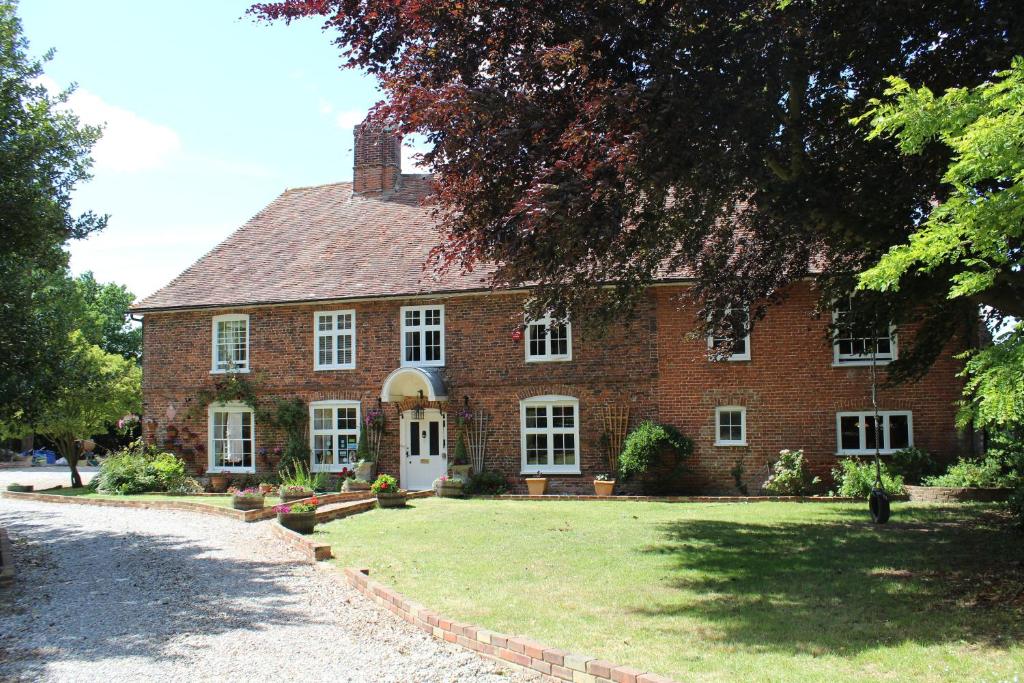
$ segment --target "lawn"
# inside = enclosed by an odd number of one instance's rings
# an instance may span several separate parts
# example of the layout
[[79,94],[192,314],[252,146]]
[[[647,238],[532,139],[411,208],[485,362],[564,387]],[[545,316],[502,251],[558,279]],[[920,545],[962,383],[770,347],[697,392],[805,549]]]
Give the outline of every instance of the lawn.
[[[117,495],[96,493],[87,488],[59,488],[34,491],[43,494],[67,496],[101,500],[140,501],[178,501],[230,508],[233,504],[231,495],[203,496],[151,494]],[[271,506],[279,503],[279,499],[275,497],[265,497],[264,506]]]
[[892,523],[878,528],[867,522],[866,504],[699,504],[540,502],[421,499],[405,510],[377,510],[321,526],[316,535],[331,544],[338,565],[371,567],[371,576],[452,618],[685,680],[864,680],[1013,680],[1024,672],[1024,538],[993,508],[895,505]]

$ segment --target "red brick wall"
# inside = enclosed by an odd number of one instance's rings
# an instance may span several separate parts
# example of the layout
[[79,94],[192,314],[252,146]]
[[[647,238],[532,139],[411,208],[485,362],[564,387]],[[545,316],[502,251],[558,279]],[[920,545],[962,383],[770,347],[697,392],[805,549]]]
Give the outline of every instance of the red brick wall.
[[[868,368],[832,368],[832,350],[823,337],[828,321],[811,319],[814,297],[808,286],[799,286],[755,328],[751,341],[752,361],[735,363],[709,363],[704,339],[689,339],[694,314],[675,303],[680,287],[655,287],[631,324],[598,339],[583,339],[579,328],[573,330],[573,361],[561,363],[525,363],[523,341],[514,341],[510,333],[521,320],[522,294],[473,295],[444,298],[146,314],[144,322],[144,416],[156,421],[154,436],[162,441],[168,423],[196,434],[195,442],[206,446],[206,410],[194,407],[197,391],[212,388],[210,369],[211,317],[224,312],[250,313],[250,379],[258,386],[265,406],[276,398],[297,396],[304,400],[359,399],[365,410],[375,406],[386,376],[400,364],[399,313],[401,305],[445,304],[446,377],[453,410],[468,396],[473,410],[486,410],[492,417],[486,467],[501,471],[521,489],[519,399],[544,394],[570,395],[580,400],[581,476],[552,476],[551,492],[592,492],[591,477],[607,470],[599,408],[607,403],[629,404],[631,426],[648,417],[673,424],[697,442],[687,493],[698,491],[736,492],[729,470],[742,458],[751,492],[756,493],[765,475],[765,465],[782,448],[804,448],[816,471],[826,475],[835,462],[835,411],[868,408]],[[954,360],[945,356],[922,382],[881,394],[882,409],[913,409],[915,444],[948,455],[958,447],[952,419],[959,388]],[[313,371],[313,311],[356,309],[356,370]],[[714,406],[728,404],[747,406],[748,447],[714,448]],[[380,469],[398,474],[398,423],[396,406],[390,404]],[[256,433],[257,449],[283,446],[283,436],[259,420]],[[207,464],[207,453],[191,450],[195,444],[186,439],[174,447],[195,466]],[[272,457],[257,462],[260,472],[274,469]],[[172,422],[166,417],[169,404],[177,411]],[[449,439],[455,439],[454,421],[449,422]]]
[[[809,282],[793,285],[782,305],[771,307],[763,320],[757,322],[750,339],[751,361],[709,363],[706,338],[686,339],[693,326],[695,309],[679,305],[679,287],[656,287],[659,318],[658,345],[660,352],[658,390],[660,418],[696,440],[690,482],[699,491],[737,493],[730,471],[738,461],[744,465],[744,480],[752,494],[758,492],[768,474],[768,468],[782,448],[802,449],[813,471],[827,483],[836,461],[836,412],[870,409],[870,367],[833,367],[833,350],[826,337],[830,316],[813,317],[817,295]],[[962,445],[952,423],[961,385],[955,376],[959,368],[950,349],[921,381],[878,393],[880,410],[912,410],[914,444],[948,459]],[[715,447],[715,407],[727,405],[746,406],[747,447]],[[898,330],[898,348],[907,348],[913,334],[911,330]],[[880,383],[886,373],[879,372]]]

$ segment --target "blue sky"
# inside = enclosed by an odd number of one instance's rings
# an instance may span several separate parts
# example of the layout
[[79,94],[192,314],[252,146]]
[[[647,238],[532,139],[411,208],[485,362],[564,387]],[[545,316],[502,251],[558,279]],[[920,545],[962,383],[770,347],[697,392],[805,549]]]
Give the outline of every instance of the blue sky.
[[107,230],[70,246],[72,271],[94,270],[98,279],[126,284],[139,298],[157,290],[247,220],[286,188],[351,179],[352,128],[379,97],[373,79],[359,72],[340,69],[340,53],[316,21],[263,25],[243,16],[249,3],[230,0],[180,0],[174,3],[130,2],[123,0],[22,0],[18,11],[33,54],[40,55],[52,46],[58,53],[45,69],[48,87],[79,86],[70,104],[86,122],[107,122],[106,134],[94,151],[94,179],[76,190],[74,208],[111,214]]

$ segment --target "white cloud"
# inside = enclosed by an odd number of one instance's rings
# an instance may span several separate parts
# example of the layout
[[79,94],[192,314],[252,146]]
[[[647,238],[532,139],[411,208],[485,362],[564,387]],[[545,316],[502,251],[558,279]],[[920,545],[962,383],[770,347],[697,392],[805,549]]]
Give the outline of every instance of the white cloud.
[[[181,149],[181,140],[177,133],[169,127],[148,120],[131,111],[109,103],[85,89],[77,89],[69,98],[66,105],[86,124],[103,126],[103,134],[92,150],[96,170],[109,170],[127,172],[146,170],[161,167]],[[59,92],[59,86],[51,79],[43,75],[39,81],[53,93]]]

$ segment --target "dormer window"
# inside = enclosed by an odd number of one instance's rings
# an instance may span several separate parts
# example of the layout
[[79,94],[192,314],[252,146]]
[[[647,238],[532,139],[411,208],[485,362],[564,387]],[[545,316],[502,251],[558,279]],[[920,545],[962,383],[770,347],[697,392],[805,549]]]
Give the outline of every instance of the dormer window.
[[212,373],[239,372],[249,372],[249,316],[245,314],[229,314],[214,317],[212,323]]
[[432,306],[406,306],[401,308],[401,354],[403,366],[438,367],[444,365],[444,305],[434,305]]
[[897,341],[894,327],[888,323],[878,325],[876,329],[866,329],[854,321],[852,297],[844,297],[837,302],[833,310],[833,321],[835,328],[833,343],[834,365],[871,365],[873,357],[876,364],[886,364],[897,358]]
[[571,324],[567,321],[560,321],[547,315],[540,319],[528,322],[526,326],[525,344],[526,362],[568,361],[572,359],[572,349]]

